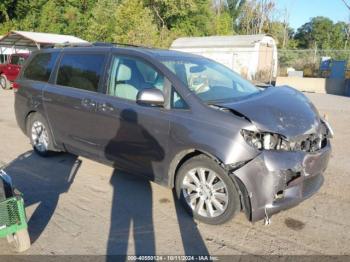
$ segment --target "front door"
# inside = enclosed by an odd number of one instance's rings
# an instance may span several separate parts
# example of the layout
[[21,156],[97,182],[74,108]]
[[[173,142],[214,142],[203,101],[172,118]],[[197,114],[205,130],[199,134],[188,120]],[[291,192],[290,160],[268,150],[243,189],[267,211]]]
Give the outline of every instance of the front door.
[[146,88],[157,88],[167,94],[166,90],[169,86],[168,82],[163,75],[156,70],[150,64],[139,58],[115,55],[112,59],[108,82],[107,83],[107,94],[103,103],[99,108],[101,115],[104,115],[104,131],[103,135],[104,143],[103,157],[115,167],[128,171],[135,172],[156,180],[161,178],[153,177],[153,174],[163,174],[168,171],[162,169],[168,145],[169,123],[167,110],[162,107],[157,107],[143,106],[136,103],[136,96],[139,91]]

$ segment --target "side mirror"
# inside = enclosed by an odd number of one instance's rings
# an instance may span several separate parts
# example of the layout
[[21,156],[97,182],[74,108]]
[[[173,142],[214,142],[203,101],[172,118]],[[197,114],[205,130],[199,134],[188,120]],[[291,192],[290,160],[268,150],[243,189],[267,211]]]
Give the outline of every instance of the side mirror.
[[140,104],[154,106],[163,106],[165,101],[163,93],[159,89],[153,88],[149,89],[144,89],[138,92],[137,97],[137,103]]

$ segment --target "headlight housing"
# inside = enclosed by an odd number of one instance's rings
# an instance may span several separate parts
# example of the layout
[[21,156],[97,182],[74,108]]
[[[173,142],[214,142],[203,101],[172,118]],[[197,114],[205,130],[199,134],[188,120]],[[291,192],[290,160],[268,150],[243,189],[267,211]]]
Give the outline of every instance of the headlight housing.
[[326,136],[328,138],[333,138],[334,136],[334,132],[332,128],[328,122],[324,119],[321,119],[321,123],[322,123],[324,129],[323,132]]
[[288,150],[287,148],[287,141],[283,139],[281,135],[270,133],[256,132],[248,130],[243,129],[242,128],[241,133],[246,142],[251,146],[255,148],[260,150],[264,149],[266,150],[270,150],[283,149],[280,147],[286,147],[285,149]]
[[321,120],[322,126],[322,130],[318,133],[311,134],[306,136],[299,140],[289,141],[283,136],[278,134],[266,132],[256,132],[248,130],[242,129],[241,134],[246,142],[251,146],[259,150],[273,150],[294,151],[315,152],[323,148],[327,145],[328,138],[332,138],[335,134],[329,124],[325,120]]

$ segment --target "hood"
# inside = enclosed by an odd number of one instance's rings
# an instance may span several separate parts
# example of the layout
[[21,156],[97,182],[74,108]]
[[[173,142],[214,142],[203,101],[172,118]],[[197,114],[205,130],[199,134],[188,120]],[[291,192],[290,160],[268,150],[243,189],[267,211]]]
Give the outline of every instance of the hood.
[[315,133],[319,127],[319,115],[315,107],[305,95],[295,89],[288,87],[270,87],[263,91],[259,94],[238,102],[222,103],[221,106],[235,111],[249,119],[259,130],[264,131],[281,134],[288,138],[296,137],[301,135]]

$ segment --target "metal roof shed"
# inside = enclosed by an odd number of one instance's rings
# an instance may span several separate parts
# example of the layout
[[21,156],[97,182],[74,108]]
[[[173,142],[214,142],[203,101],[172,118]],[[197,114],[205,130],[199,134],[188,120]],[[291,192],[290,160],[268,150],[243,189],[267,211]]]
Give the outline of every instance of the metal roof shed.
[[89,43],[86,41],[81,39],[74,36],[69,35],[65,35],[46,33],[33,32],[23,31],[11,31],[0,39],[0,43],[1,53],[5,54],[9,54],[17,52],[28,52],[45,47],[51,46],[56,44],[71,43]]
[[170,49],[197,54],[207,57],[225,65],[249,79],[253,80],[259,78],[259,75],[265,73],[270,80],[272,76],[276,76],[277,70],[277,48],[275,40],[270,36],[261,34],[259,35],[245,35],[223,36],[195,37],[187,37],[176,39],[172,44]]

